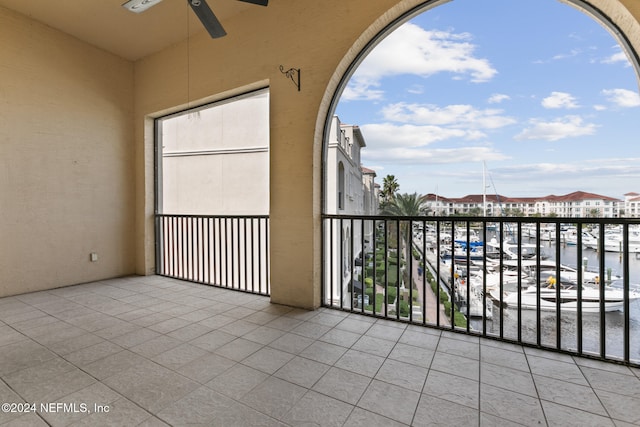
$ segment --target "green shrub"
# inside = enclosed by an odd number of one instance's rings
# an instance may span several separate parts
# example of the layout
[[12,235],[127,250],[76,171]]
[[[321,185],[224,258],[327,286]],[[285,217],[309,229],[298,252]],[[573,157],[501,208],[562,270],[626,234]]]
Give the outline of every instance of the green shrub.
[[400,316],[407,317],[408,317],[410,312],[410,308],[409,304],[405,301],[400,301],[399,304],[399,310]]
[[373,275],[373,267],[371,267],[367,266],[365,269],[365,276],[370,277]]
[[364,292],[366,296],[367,295],[368,295],[370,300],[370,302],[373,295],[373,288],[366,288]]
[[[375,296],[375,312],[379,314],[382,310],[382,306],[384,302],[384,295],[381,293],[377,293]],[[365,306],[365,310],[369,310],[369,311],[373,310],[373,306],[370,304]]]
[[450,318],[451,314],[451,302],[447,300],[443,303],[445,311],[445,314],[447,318]]
[[364,283],[367,288],[372,288],[373,286],[373,278],[371,277],[367,277],[364,279]]
[[440,300],[443,304],[444,303],[449,301],[449,297],[447,293],[442,289],[440,289]]
[[454,322],[455,326],[467,328],[467,320],[464,315],[457,310],[455,310],[454,315]]
[[387,302],[391,304],[396,300],[397,294],[397,288],[394,286],[389,286],[387,290]]

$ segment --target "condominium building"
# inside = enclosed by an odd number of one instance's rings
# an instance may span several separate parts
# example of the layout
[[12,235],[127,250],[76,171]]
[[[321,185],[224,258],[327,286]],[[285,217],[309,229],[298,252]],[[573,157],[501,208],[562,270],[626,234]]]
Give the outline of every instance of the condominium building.
[[[361,150],[367,145],[359,127],[341,123],[339,117],[333,116],[328,141],[325,167],[326,197],[326,210],[327,214],[348,215],[376,215],[378,210],[377,187],[375,183],[376,171],[361,166]],[[325,255],[335,265],[342,265],[333,276],[332,296],[334,300],[344,299],[345,304],[349,302],[352,287],[362,263],[358,266],[353,265],[354,258],[362,260],[363,249],[367,249],[372,243],[373,230],[370,222],[339,221],[333,226],[325,230],[325,236],[332,242],[341,242],[338,250]],[[328,249],[334,245],[327,245]]]
[[474,215],[497,216],[554,216],[580,218],[591,217],[613,218],[621,216],[629,216],[633,213],[640,214],[640,196],[635,193],[629,193],[629,197],[622,201],[611,197],[579,191],[563,195],[551,195],[540,197],[508,197],[500,195],[469,195],[459,198],[449,198],[433,194],[427,194],[427,206],[432,214],[439,215]]
[[621,216],[629,218],[640,218],[640,194],[633,192],[629,192],[624,195],[624,204],[621,209]]

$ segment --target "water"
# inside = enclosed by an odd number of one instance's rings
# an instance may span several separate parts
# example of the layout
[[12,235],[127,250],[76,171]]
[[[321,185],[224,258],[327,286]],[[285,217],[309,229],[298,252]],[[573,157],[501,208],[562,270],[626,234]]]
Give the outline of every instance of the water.
[[[542,311],[538,320],[536,310],[521,310],[521,318],[519,323],[517,309],[502,307],[502,317],[499,305],[493,305],[493,320],[487,322],[487,333],[509,339],[517,340],[519,331],[522,342],[538,344],[538,328],[540,332],[540,342],[542,346],[572,351],[577,351],[581,345],[583,352],[601,356],[603,351],[607,358],[620,359],[624,357],[625,345],[624,329],[625,317],[624,312],[618,311],[601,313],[583,313],[580,324],[577,312],[561,311],[559,329],[556,313],[552,311]],[[629,341],[630,360],[635,363],[640,363],[640,299],[630,302],[628,342]],[[604,258],[605,264],[604,277],[607,278],[609,269],[613,278],[624,275],[624,265],[621,253],[605,252]],[[561,263],[575,268],[578,264],[578,251],[576,246],[561,244],[559,251]],[[590,249],[583,249],[581,256],[588,271],[599,271],[600,253]],[[634,254],[629,254],[629,276],[632,287],[640,284],[640,259]],[[544,242],[541,246],[541,254],[548,256],[548,259],[555,260],[557,252],[555,242]],[[483,325],[481,320],[473,319],[470,325],[477,330],[482,330]],[[582,344],[578,341],[581,326]]]
[[[605,265],[604,274],[607,278],[608,269],[611,269],[612,276],[622,276],[624,272],[624,265],[621,253],[611,252],[604,252]],[[573,245],[560,244],[560,249],[561,263],[576,268],[578,264],[577,247]],[[583,265],[585,265],[586,269],[592,271],[599,271],[600,253],[594,250],[584,248],[582,252]],[[629,256],[629,267],[630,283],[640,285],[640,254],[635,254],[631,253]],[[541,244],[541,253],[547,256],[551,260],[555,260],[556,256],[556,247],[555,243],[545,242]]]

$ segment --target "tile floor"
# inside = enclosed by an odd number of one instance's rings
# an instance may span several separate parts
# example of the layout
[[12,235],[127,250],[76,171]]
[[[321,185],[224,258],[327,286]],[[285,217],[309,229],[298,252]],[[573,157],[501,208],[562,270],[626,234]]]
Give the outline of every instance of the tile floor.
[[0,402],[5,404],[0,415],[0,426],[91,425],[140,426],[191,425],[214,426],[518,426],[621,426],[640,425],[640,370],[451,333],[324,309],[307,311],[271,304],[268,298],[177,281],[157,276],[121,278],[0,299]]

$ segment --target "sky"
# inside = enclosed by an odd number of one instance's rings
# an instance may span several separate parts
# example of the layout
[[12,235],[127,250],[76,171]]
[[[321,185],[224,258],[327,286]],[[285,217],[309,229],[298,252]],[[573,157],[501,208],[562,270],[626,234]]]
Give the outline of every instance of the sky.
[[395,175],[402,193],[437,193],[444,197],[460,197],[470,194],[498,194],[508,197],[530,197],[565,194],[582,191],[623,199],[625,193],[640,192],[640,102],[637,74],[619,43],[601,23],[578,9],[555,0],[453,0],[420,13],[390,33],[360,63],[343,91],[335,112],[343,123],[359,126],[366,142],[362,154],[362,165],[376,171],[379,185],[386,175]]

